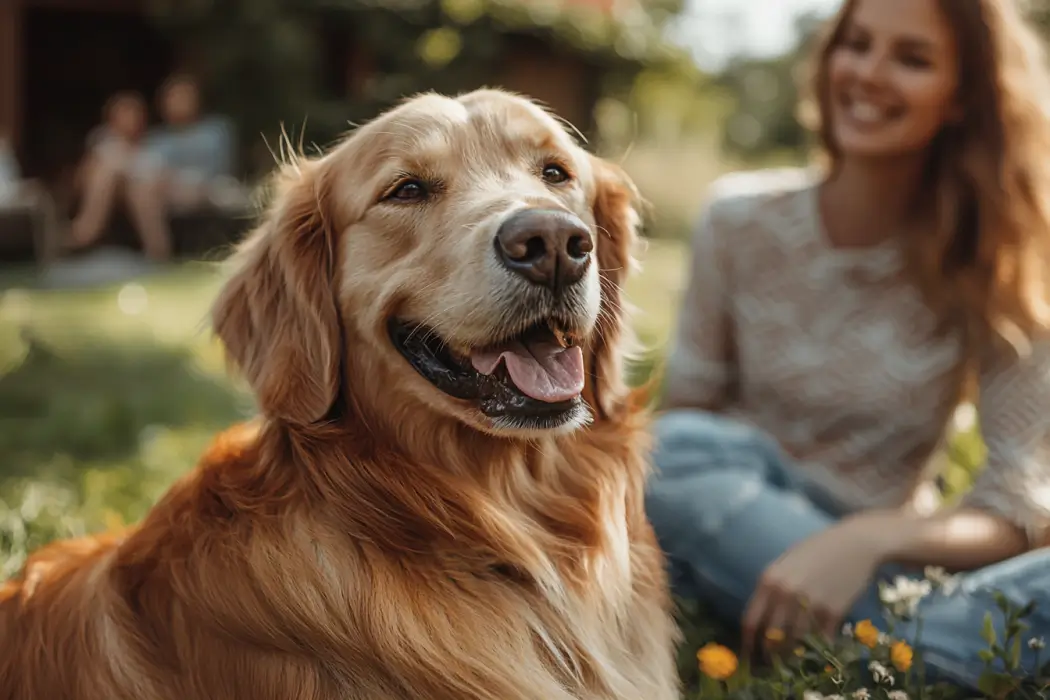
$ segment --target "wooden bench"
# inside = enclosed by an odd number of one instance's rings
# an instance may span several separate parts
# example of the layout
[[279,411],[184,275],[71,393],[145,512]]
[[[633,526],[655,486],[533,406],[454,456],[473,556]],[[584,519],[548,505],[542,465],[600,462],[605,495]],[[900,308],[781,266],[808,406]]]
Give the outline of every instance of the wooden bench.
[[37,259],[37,227],[34,217],[34,212],[26,208],[6,206],[0,209],[0,262],[25,262]]
[[[198,213],[174,216],[171,221],[174,255],[179,258],[211,257],[219,249],[227,247],[241,239],[253,224],[253,213],[249,211],[228,212],[205,211]],[[40,262],[43,244],[38,219],[34,219],[34,212],[27,208],[0,208],[0,264]],[[141,251],[141,244],[133,227],[125,215],[117,213],[96,245],[115,246]]]

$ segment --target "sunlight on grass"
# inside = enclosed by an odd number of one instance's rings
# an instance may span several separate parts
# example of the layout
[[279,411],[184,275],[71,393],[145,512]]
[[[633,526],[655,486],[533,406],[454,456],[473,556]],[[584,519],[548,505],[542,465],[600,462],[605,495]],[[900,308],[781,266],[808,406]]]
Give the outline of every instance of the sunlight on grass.
[[220,279],[215,265],[189,263],[162,274],[116,286],[74,291],[54,290],[28,291],[21,289],[10,290],[3,294],[4,302],[0,303],[0,323],[14,322],[49,342],[61,345],[89,342],[96,337],[112,342],[141,343],[156,343],[171,347],[192,348],[206,366],[219,367],[215,360],[221,359],[217,344],[210,337],[207,322],[208,308],[217,291]]
[[626,286],[628,297],[637,310],[632,318],[636,330],[648,347],[661,348],[667,343],[672,332],[680,298],[685,286],[688,261],[688,248],[675,240],[650,240],[640,256],[642,272],[629,280]]
[[240,384],[225,376],[222,351],[206,324],[208,309],[221,281],[213,265],[187,264],[135,282],[89,290],[37,290],[14,287],[0,293],[0,452],[6,456],[0,467],[0,492],[11,505],[34,493],[49,492],[59,502],[72,498],[85,528],[93,529],[114,521],[138,519],[173,480],[190,468],[217,431],[250,415],[253,403]]
[[[0,579],[15,572],[28,552],[55,537],[91,532],[138,520],[174,480],[189,470],[215,433],[253,413],[253,402],[242,383],[226,376],[221,349],[207,325],[208,311],[222,281],[216,265],[191,263],[131,283],[83,291],[37,290],[0,284],[0,348],[0,508]],[[658,358],[671,333],[687,274],[688,250],[679,242],[661,239],[645,241],[641,273],[627,282],[627,295],[637,310],[632,319],[652,359]],[[686,641],[681,648],[681,669],[686,683],[698,681],[695,653],[699,646],[715,638],[725,639],[725,631],[696,609],[687,608],[682,620]],[[974,433],[953,444],[952,460],[958,466],[948,480],[954,488],[964,487],[981,454],[979,438]]]
[[[48,479],[76,493],[92,513],[112,512],[128,518],[140,515],[166,484],[191,467],[211,436],[231,423],[249,416],[253,405],[241,382],[226,375],[221,348],[208,327],[207,315],[222,279],[217,265],[192,262],[130,283],[89,290],[42,290],[12,287],[0,294],[0,451],[7,455],[0,469],[6,492],[22,492],[31,479]],[[668,338],[686,263],[680,246],[668,241],[654,241],[645,253],[643,273],[629,283],[629,295],[639,310],[633,318],[648,348],[656,349]]]
[[[0,494],[16,500],[44,481],[83,504],[82,513],[94,527],[109,519],[137,519],[170,482],[192,467],[214,433],[250,415],[253,405],[241,382],[226,375],[221,348],[207,324],[208,311],[221,283],[221,273],[215,264],[190,263],[132,282],[95,289],[62,291],[9,286],[0,295],[0,452],[6,456],[0,467]],[[634,321],[649,348],[664,342],[669,333],[685,263],[680,247],[668,241],[654,241],[645,254],[643,273],[629,284],[629,295],[639,308]]]

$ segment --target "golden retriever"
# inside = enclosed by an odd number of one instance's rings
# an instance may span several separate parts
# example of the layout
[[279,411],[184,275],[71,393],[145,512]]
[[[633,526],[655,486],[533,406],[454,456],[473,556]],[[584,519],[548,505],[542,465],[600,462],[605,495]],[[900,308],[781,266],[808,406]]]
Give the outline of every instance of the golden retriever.
[[526,98],[484,89],[454,98],[431,94],[414,97],[357,130],[326,155],[287,165],[265,218],[233,257],[234,269],[212,309],[215,330],[257,396],[262,418],[218,437],[196,469],[172,487],[139,525],[124,534],[53,543],[32,556],[20,576],[0,590],[0,699],[11,700],[667,700],[678,697],[674,626],[662,557],[642,509],[648,447],[645,407],[626,387],[621,366],[625,335],[622,287],[638,225],[635,189],[619,168],[585,152],[556,120]]

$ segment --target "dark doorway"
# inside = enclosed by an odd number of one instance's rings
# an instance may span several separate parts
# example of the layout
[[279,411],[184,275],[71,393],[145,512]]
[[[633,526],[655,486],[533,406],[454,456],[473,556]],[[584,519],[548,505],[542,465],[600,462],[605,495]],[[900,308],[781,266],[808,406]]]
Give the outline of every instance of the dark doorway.
[[174,52],[169,44],[144,15],[134,12],[28,8],[24,15],[24,137],[22,155],[26,174],[60,184],[82,155],[86,136],[100,121],[102,107],[109,96],[119,90],[139,90],[152,105],[153,94],[171,69]]

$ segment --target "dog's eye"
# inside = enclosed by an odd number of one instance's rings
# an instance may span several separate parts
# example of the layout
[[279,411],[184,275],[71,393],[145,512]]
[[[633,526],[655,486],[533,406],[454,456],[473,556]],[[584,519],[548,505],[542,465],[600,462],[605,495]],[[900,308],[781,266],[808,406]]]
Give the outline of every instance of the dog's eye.
[[568,173],[562,166],[555,164],[547,164],[543,169],[542,176],[545,181],[551,184],[561,184],[567,182],[570,178]]
[[414,202],[424,200],[427,196],[427,190],[425,185],[418,180],[405,180],[392,189],[386,198],[392,200],[404,202]]

